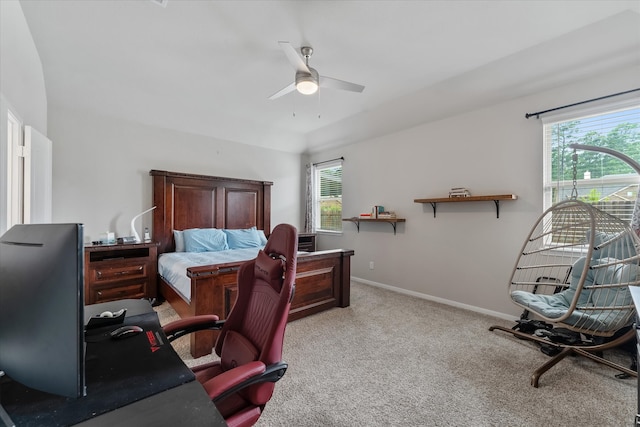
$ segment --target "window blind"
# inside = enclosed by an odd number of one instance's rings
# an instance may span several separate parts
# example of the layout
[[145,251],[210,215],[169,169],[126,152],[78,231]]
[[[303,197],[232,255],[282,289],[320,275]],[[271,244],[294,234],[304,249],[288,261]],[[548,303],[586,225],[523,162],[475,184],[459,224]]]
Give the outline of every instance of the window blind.
[[579,199],[595,204],[600,208],[624,219],[630,219],[634,203],[638,194],[638,185],[640,177],[628,164],[608,154],[582,150],[578,150],[576,154],[574,176],[574,151],[570,144],[579,144],[608,148],[624,154],[634,159],[640,159],[640,103],[636,102],[629,105],[602,107],[596,110],[568,113],[544,119],[544,166],[545,209],[554,203],[573,197],[574,185]]
[[342,160],[337,160],[332,162],[328,162],[315,166],[316,170],[315,201],[316,213],[315,217],[316,225],[316,230],[331,231],[342,231]]

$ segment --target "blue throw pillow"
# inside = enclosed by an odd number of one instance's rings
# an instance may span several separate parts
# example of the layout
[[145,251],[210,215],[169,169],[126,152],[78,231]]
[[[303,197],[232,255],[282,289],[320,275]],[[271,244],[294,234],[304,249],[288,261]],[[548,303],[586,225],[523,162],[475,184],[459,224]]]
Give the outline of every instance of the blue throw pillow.
[[191,229],[183,231],[186,252],[207,252],[228,250],[229,248],[226,235],[222,230],[213,228],[207,229]]
[[229,249],[239,249],[246,248],[259,247],[263,246],[260,236],[255,227],[247,229],[224,229],[227,239]]
[[265,235],[264,230],[256,230],[260,238],[261,243],[263,246],[266,245],[266,244],[268,240],[266,236]]
[[[625,233],[613,234],[608,234],[603,232],[597,231],[594,238],[594,244],[595,248],[592,255],[593,259],[609,258],[624,259],[637,255],[632,237]],[[590,234],[590,229],[586,233],[587,240],[589,240]]]

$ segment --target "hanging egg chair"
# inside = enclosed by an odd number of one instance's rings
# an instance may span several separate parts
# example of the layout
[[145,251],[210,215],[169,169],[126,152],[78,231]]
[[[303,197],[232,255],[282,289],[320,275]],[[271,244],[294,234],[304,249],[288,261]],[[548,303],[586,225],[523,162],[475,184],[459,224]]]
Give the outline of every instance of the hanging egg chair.
[[[631,326],[635,319],[635,310],[629,286],[640,286],[640,238],[630,224],[587,203],[574,199],[556,203],[540,217],[525,240],[510,279],[508,289],[512,301],[526,310],[515,328],[492,326],[489,330],[499,330],[542,344],[552,358],[531,375],[531,385],[538,387],[541,375],[568,355],[578,354],[618,370],[629,376],[637,376],[636,371],[604,359],[600,354],[604,350],[617,347],[633,339],[636,332]],[[535,325],[527,331],[522,325]],[[633,218],[638,215],[638,203]],[[578,146],[587,150],[592,147]],[[532,321],[523,321],[530,316]]]

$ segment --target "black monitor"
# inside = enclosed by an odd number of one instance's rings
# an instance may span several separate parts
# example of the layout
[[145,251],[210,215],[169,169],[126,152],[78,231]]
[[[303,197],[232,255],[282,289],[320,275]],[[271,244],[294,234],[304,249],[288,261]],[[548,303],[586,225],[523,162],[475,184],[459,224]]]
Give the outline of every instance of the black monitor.
[[85,395],[84,350],[84,282],[83,259],[83,224],[26,224],[14,226],[0,238],[0,370],[13,380],[34,389],[62,396],[76,398]]

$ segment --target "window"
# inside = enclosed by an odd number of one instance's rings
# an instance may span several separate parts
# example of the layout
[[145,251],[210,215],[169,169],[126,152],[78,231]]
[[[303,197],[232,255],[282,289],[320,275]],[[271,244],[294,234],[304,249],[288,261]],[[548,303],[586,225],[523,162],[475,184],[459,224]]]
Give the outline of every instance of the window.
[[609,154],[583,150],[577,150],[574,176],[574,151],[570,144],[581,144],[612,149],[640,162],[640,106],[636,99],[635,103],[620,104],[586,112],[567,114],[544,120],[544,139],[545,143],[544,156],[544,206],[545,210],[555,203],[571,198],[575,187],[579,199],[595,205],[600,209],[627,221],[631,221],[635,201],[638,196],[639,175],[627,163]]
[[342,160],[338,160],[319,164],[314,166],[314,198],[313,196],[314,206],[315,230],[319,231],[338,232],[342,232]]

